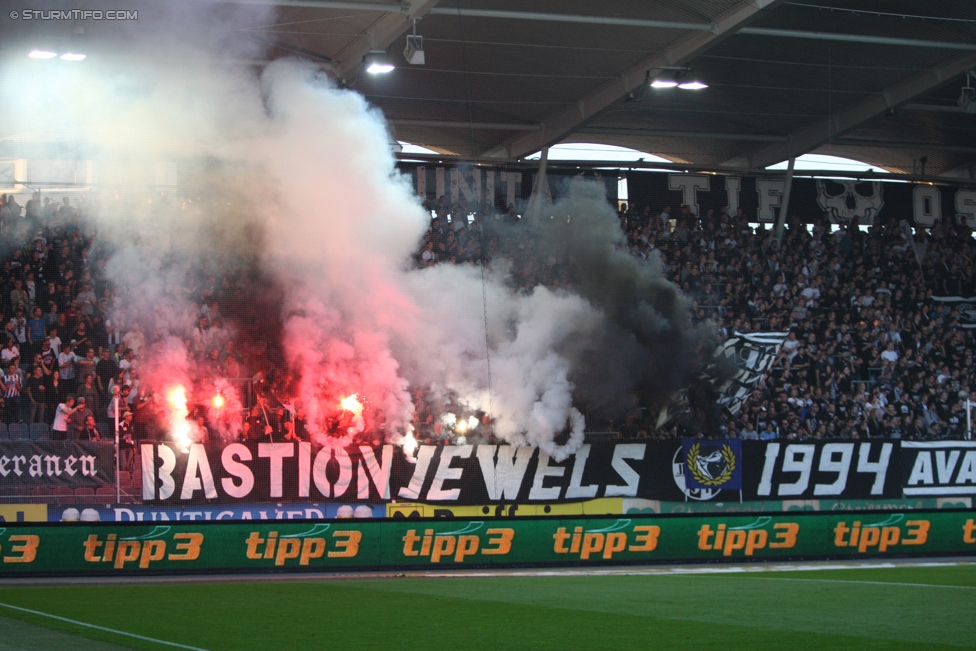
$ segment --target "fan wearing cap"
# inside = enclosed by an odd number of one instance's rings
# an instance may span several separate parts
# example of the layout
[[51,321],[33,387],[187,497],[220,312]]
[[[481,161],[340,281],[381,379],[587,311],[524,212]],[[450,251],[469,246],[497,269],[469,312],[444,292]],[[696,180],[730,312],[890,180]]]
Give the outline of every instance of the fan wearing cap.
[[80,440],[86,427],[86,422],[89,416],[94,420],[94,414],[84,397],[78,397],[76,409],[68,418],[68,425],[72,440]]

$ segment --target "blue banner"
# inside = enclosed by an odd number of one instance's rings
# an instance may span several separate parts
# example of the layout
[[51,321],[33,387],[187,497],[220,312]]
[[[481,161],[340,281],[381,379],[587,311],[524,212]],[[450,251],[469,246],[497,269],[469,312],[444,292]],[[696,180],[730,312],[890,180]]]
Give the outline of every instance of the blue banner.
[[689,489],[730,490],[742,490],[742,452],[741,441],[737,439],[711,440],[682,438],[682,447],[685,460],[684,467],[685,483]]
[[310,520],[344,518],[386,518],[386,504],[362,504],[318,503],[305,503],[283,503],[200,505],[187,505],[183,507],[170,507],[135,504],[114,505],[92,504],[65,506],[51,506],[48,511],[48,520],[54,522],[62,521],[155,522],[235,520]]

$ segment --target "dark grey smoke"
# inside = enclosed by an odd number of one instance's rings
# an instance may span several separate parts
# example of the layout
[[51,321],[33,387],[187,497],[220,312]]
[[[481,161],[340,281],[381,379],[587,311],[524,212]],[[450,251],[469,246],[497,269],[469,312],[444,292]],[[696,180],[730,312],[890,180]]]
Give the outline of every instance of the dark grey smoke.
[[544,284],[576,292],[607,315],[607,327],[590,339],[571,342],[560,352],[574,361],[572,379],[576,386],[576,399],[592,414],[594,410],[612,417],[638,405],[651,408],[665,405],[670,395],[684,384],[696,361],[697,334],[688,317],[689,303],[676,286],[664,278],[658,256],[644,262],[628,252],[616,212],[607,202],[604,184],[575,178],[562,185],[559,199],[551,206],[534,201],[519,223],[495,222],[488,227],[497,234],[499,253],[512,261],[516,277],[526,269]]

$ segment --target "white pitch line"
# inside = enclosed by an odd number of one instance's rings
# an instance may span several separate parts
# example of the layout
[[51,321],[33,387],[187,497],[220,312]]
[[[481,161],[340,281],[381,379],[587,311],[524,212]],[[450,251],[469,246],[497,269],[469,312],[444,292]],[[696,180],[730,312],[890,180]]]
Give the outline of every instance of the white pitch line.
[[192,651],[207,651],[207,650],[191,646],[162,640],[92,624],[79,621],[43,612],[16,606],[0,602],[0,607],[3,607],[39,616],[53,619],[84,627],[112,633],[117,635],[129,637],[162,645],[185,649]]
[[[964,565],[971,565],[971,562],[910,562],[900,563],[863,561],[859,562],[824,564],[771,564],[759,563],[744,565],[680,566],[674,567],[588,568],[584,569],[518,570],[478,571],[456,572],[447,571],[431,572],[408,572],[405,576],[412,577],[435,578],[482,578],[505,577],[579,577],[602,576],[699,576],[726,574],[751,574],[837,570],[888,569],[903,567],[942,567]],[[897,583],[877,582],[883,584],[897,585]]]
[[859,584],[887,586],[919,587],[976,590],[976,586],[968,586],[937,584],[912,583],[856,580],[828,579],[794,578],[793,577],[755,577],[762,580],[796,581]]

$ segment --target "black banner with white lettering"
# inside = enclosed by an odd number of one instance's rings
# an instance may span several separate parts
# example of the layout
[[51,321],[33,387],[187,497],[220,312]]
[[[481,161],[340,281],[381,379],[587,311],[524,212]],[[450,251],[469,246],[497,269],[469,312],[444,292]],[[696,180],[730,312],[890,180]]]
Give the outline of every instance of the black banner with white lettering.
[[33,487],[59,487],[78,488],[114,485],[114,443],[40,441],[2,441],[0,445],[0,488]]
[[[976,227],[976,190],[949,186],[818,178],[794,178],[791,189],[789,211],[805,223],[812,223],[826,215],[832,223],[870,225],[887,218],[903,219],[911,214],[914,226],[929,227],[944,220]],[[641,212],[645,206],[650,208],[655,219],[667,205],[672,208],[671,217],[678,217],[678,206],[687,205],[692,213],[703,216],[711,209],[717,218],[725,208],[733,216],[740,207],[748,221],[774,222],[777,218],[785,191],[786,181],[782,178],[651,172],[627,171],[628,194],[631,205]]]
[[943,441],[921,442],[907,441],[902,443],[901,473],[904,478],[903,491],[905,497],[976,495],[976,441]]
[[899,466],[900,452],[899,442],[875,439],[870,441],[820,442],[799,443],[776,441],[765,442],[743,441],[745,459],[743,483],[745,500],[784,499],[814,499],[823,498],[844,499],[901,498],[901,490]]
[[411,457],[395,446],[334,448],[318,448],[307,443],[195,444],[184,451],[170,444],[142,444],[142,500],[155,503],[253,501],[359,501],[376,503],[394,501],[464,504],[558,503],[609,497],[639,498],[668,501],[699,500],[739,500],[901,497],[898,442],[874,440],[869,442],[802,443],[742,441],[741,452],[700,456],[700,472],[707,477],[732,476],[721,466],[734,464],[742,469],[743,490],[723,490],[718,482],[712,488],[687,489],[685,484],[684,455],[680,441],[610,442],[587,444],[560,462],[539,449],[504,445],[420,446]]

